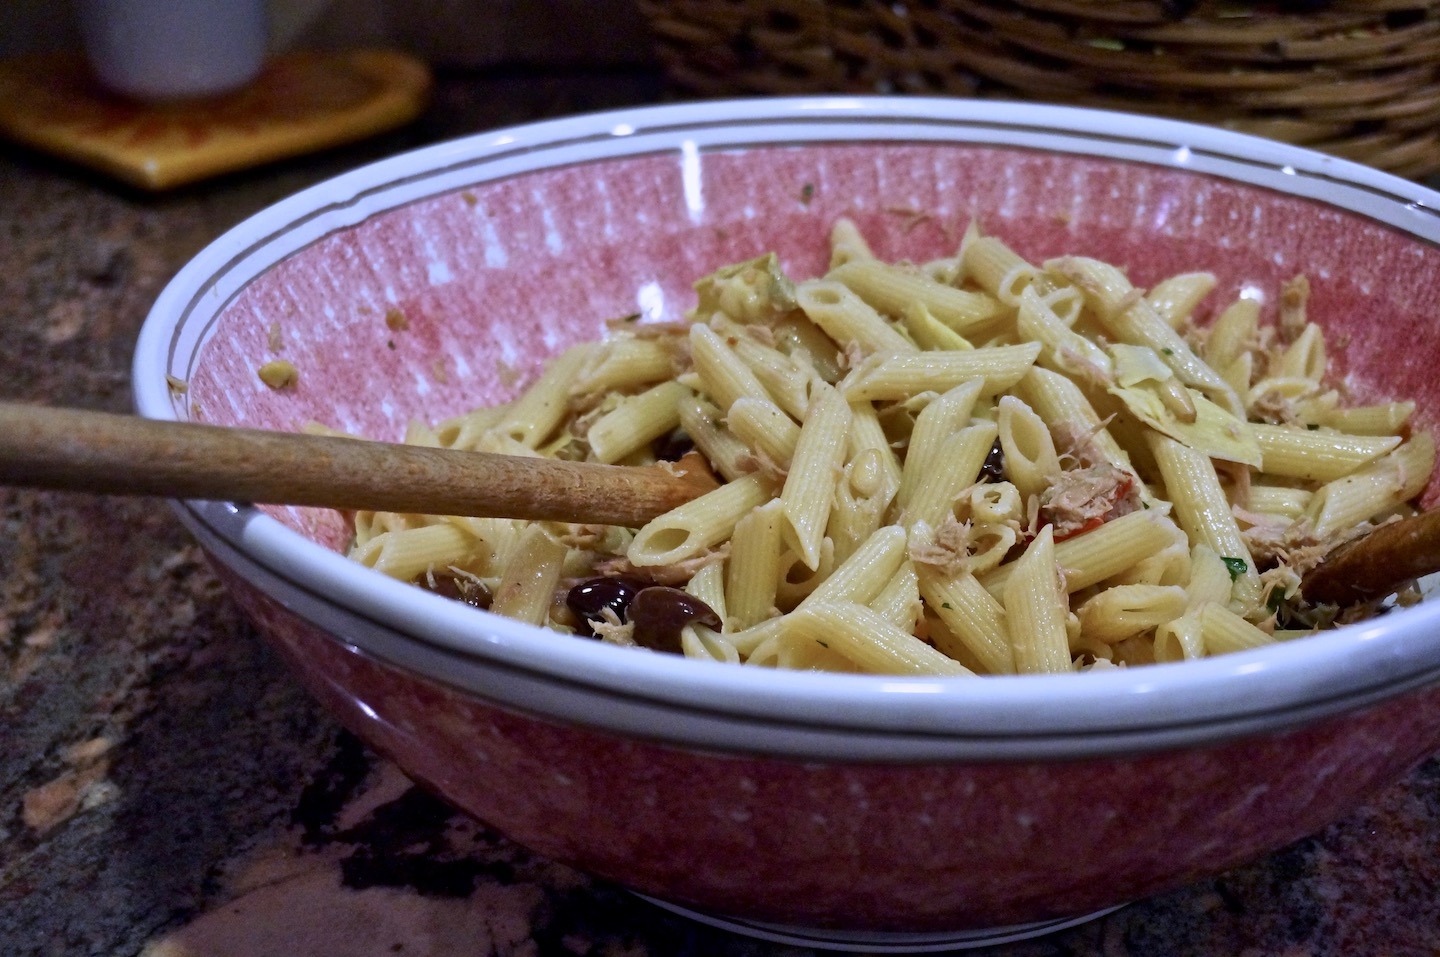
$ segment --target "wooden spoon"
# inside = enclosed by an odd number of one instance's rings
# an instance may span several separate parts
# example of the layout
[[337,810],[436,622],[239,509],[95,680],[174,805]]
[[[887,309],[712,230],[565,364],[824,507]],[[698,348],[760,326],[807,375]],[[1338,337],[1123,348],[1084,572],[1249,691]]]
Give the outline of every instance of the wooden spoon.
[[1393,592],[1404,582],[1440,571],[1440,510],[1433,510],[1379,526],[1365,535],[1340,546],[1303,577],[1299,591],[1309,602],[1347,605],[1383,597]]
[[353,439],[160,421],[106,413],[0,403],[0,484],[108,494],[156,496],[436,514],[544,520],[636,527],[718,485],[703,468],[676,474],[662,467],[628,467],[412,446]]

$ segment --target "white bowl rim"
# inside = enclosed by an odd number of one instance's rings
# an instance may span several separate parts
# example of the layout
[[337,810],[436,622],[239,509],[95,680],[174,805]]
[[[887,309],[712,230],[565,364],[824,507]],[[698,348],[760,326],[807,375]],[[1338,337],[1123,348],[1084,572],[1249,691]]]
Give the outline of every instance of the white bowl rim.
[[[1440,601],[1301,640],[1206,660],[1073,675],[945,679],[774,672],[640,653],[561,636],[460,605],[371,571],[305,538],[255,508],[210,502],[184,502],[184,513],[261,565],[324,600],[361,614],[435,649],[561,680],[581,694],[591,691],[643,700],[680,715],[691,709],[752,719],[767,716],[812,727],[927,737],[981,733],[1014,741],[1019,757],[1027,739],[1080,734],[1133,736],[1244,718],[1250,728],[1283,728],[1296,716],[1332,713],[1440,680]],[[312,186],[245,219],[197,254],[162,291],[140,331],[132,371],[138,413],[160,419],[182,418],[167,383],[176,330],[222,308],[214,275],[275,253],[266,245],[296,223],[331,219],[332,230],[357,222],[375,210],[455,189],[453,178],[435,187],[441,171],[469,170],[501,156],[521,173],[576,162],[575,143],[611,156],[669,150],[700,140],[700,151],[738,142],[814,142],[861,137],[1035,147],[1189,169],[1329,202],[1440,246],[1440,195],[1413,182],[1316,152],[1224,130],[1168,120],[1068,107],[921,97],[830,96],[717,101],[595,113],[486,132],[391,157]],[[683,720],[659,737],[685,740]],[[389,194],[396,183],[410,190],[397,200]]]

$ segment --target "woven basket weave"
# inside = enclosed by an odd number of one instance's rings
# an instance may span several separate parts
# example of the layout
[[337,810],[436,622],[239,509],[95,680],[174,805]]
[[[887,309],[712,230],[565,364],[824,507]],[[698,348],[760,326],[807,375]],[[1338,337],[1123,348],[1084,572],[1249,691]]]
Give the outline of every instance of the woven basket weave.
[[1440,172],[1440,0],[1314,0],[1285,3],[1222,3],[1215,0],[834,0],[639,0],[672,83],[701,95],[832,92],[898,92],[1027,99],[1150,113],[1218,125],[1302,144],[1414,178]]

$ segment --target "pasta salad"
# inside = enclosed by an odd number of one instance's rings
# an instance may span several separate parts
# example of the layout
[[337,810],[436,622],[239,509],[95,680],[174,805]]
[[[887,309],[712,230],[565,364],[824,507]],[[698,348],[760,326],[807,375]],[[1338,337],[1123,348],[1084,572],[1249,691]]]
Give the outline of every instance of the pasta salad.
[[357,513],[352,557],[387,574],[556,632],[732,664],[872,673],[982,675],[1052,673],[1200,658],[1294,638],[1361,611],[1307,605],[1297,591],[1301,576],[1338,543],[1407,510],[1429,480],[1436,454],[1432,436],[1408,430],[1413,402],[1352,406],[1327,382],[1325,334],[1306,317],[1309,286],[1302,275],[1285,284],[1264,322],[1260,301],[1241,297],[1197,322],[1217,280],[1204,271],[1177,275],[1142,291],[1115,265],[1076,255],[1034,264],[972,225],[954,256],[919,265],[878,260],[851,221],[833,226],[830,269],[823,277],[793,282],[773,254],[719,269],[696,284],[698,303],[683,322],[613,321],[608,338],[566,350],[516,400],[432,425],[412,424],[407,442],[628,465],[669,461],[714,473],[719,487],[637,529],[371,512]]

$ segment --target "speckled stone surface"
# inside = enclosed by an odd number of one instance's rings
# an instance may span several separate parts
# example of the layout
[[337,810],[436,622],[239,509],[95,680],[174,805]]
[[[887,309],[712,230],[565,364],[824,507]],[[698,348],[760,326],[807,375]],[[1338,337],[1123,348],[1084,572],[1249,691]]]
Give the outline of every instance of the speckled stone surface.
[[[734,937],[662,912],[622,891],[530,854],[426,796],[323,715],[244,622],[165,505],[0,489],[0,954],[125,957],[339,957],[379,955],[804,955],[809,951]],[[129,354],[145,311],[165,281],[191,254],[238,219],[302,186],[375,157],[435,139],[543,116],[654,99],[659,87],[649,74],[617,73],[560,76],[537,74],[443,79],[431,112],[416,127],[366,144],[227,178],[159,198],[136,194],[14,147],[0,149],[0,397],[115,410],[127,408]],[[996,955],[1432,955],[1440,953],[1440,761],[1433,759],[1338,823],[1258,863],[1043,939],[988,951]]]

